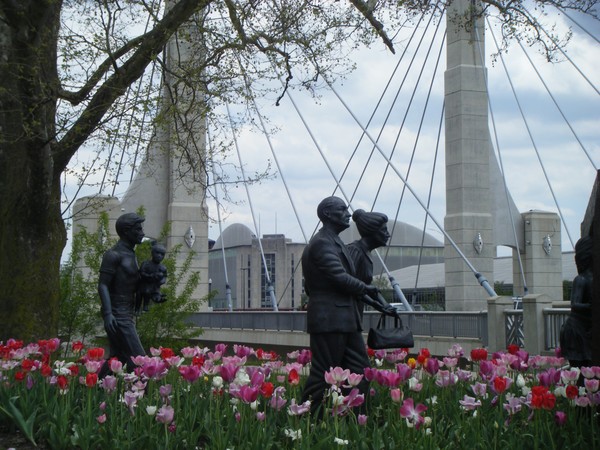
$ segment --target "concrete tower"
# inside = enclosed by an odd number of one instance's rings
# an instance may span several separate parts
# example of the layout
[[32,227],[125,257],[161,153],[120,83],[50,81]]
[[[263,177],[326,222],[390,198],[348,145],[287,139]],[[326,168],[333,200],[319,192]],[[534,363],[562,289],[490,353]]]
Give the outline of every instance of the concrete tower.
[[[538,212],[520,213],[506,189],[491,141],[488,122],[488,105],[487,74],[485,66],[485,27],[483,17],[473,16],[474,9],[479,7],[477,0],[455,0],[447,11],[447,69],[445,73],[446,192],[445,229],[472,265],[493,286],[493,262],[497,246],[502,245],[513,248],[514,295],[525,295],[523,277],[531,293],[544,293],[556,300],[562,300],[562,275],[560,237],[560,221],[555,213]],[[446,310],[485,310],[488,295],[479,283],[471,270],[452,246],[446,241],[444,254],[445,260]],[[519,267],[523,267],[523,276]]]
[[[474,267],[493,283],[493,268],[494,246],[492,207],[490,191],[490,146],[488,126],[488,102],[486,82],[486,71],[482,57],[484,53],[484,26],[482,18],[477,18],[472,22],[471,13],[472,3],[467,0],[452,1],[447,14],[447,69],[445,73],[446,192],[446,214],[444,224],[445,229]],[[446,310],[472,310],[485,309],[485,293],[468,267],[450,244],[445,242]]]

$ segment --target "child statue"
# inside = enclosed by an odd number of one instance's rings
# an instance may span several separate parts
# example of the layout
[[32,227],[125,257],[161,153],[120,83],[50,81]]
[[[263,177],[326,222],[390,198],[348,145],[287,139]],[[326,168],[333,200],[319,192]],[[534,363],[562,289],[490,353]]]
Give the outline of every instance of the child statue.
[[155,241],[152,244],[151,254],[152,258],[142,263],[139,271],[140,275],[140,281],[136,309],[137,313],[149,311],[150,300],[156,303],[162,303],[166,301],[166,296],[160,292],[161,286],[166,283],[167,275],[167,268],[162,263],[166,253],[165,247]]

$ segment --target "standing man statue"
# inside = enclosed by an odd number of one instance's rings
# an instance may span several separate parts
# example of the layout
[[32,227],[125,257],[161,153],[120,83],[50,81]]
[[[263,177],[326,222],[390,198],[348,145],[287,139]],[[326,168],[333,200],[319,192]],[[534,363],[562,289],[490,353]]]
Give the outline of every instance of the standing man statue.
[[[350,214],[347,206],[341,198],[331,196],[321,201],[317,209],[317,214],[323,226],[311,239],[302,255],[302,265],[306,291],[309,297],[307,312],[307,331],[310,335],[310,347],[312,354],[312,362],[310,372],[304,388],[302,401],[311,400],[311,413],[323,414],[321,408],[327,384],[323,375],[333,367],[341,367],[361,375],[370,364],[361,332],[362,327],[359,303],[357,299],[365,293],[376,298],[378,291],[376,287],[365,283],[356,277],[354,265],[346,247],[339,237],[339,233],[349,227]],[[368,384],[364,378],[358,387],[363,394],[367,391]]]
[[[104,253],[101,263],[98,288],[104,325],[108,338],[110,347],[110,353],[109,358],[116,357],[131,370],[134,366],[131,357],[145,354],[136,330],[134,319],[135,300],[140,277],[138,269],[138,265],[134,249],[137,244],[141,243],[144,236],[142,225],[145,219],[134,213],[127,213],[120,216],[116,222],[116,231],[120,239],[114,247]],[[100,373],[100,378],[108,374],[108,366],[106,362]]]
[[571,309],[570,314],[563,326],[560,335],[560,344],[562,356],[569,360],[571,367],[592,366],[592,315],[591,310],[593,278],[593,241],[589,235],[578,240],[575,246],[575,260],[578,274],[573,281],[571,296]]

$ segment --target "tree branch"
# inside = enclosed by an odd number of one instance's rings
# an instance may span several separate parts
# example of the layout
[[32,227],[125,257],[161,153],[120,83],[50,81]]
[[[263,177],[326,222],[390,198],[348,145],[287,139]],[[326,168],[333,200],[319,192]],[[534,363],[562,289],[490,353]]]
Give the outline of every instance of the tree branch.
[[395,50],[392,42],[385,31],[383,24],[376,19],[373,15],[373,11],[364,1],[360,0],[349,0],[355,7],[369,22],[378,34],[382,39],[384,43],[390,50],[395,55]]
[[[188,20],[195,13],[206,6],[211,0],[180,0],[167,12],[161,21],[157,23],[153,30],[140,37],[141,41],[137,49],[128,60],[101,85],[77,120],[61,140],[53,145],[53,156],[56,169],[62,171],[67,165],[72,156],[96,128],[98,124],[117,98],[123,94],[129,85],[142,76],[145,69],[148,65],[161,51],[171,37],[177,30],[181,24]],[[111,58],[105,62],[110,64]]]

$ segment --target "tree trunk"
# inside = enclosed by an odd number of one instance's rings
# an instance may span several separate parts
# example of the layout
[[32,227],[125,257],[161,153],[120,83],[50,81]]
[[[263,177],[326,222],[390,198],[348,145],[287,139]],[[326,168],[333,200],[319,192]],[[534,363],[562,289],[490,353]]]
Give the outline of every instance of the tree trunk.
[[57,98],[56,48],[60,16],[61,2],[56,0],[22,0],[18,2],[2,2],[0,12],[0,279],[0,341],[11,337],[26,340],[55,337],[57,332],[59,293],[59,267],[61,254],[66,241],[66,234],[60,211],[60,175],[64,167],[55,167],[51,146],[55,143],[55,117]]

